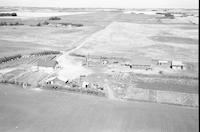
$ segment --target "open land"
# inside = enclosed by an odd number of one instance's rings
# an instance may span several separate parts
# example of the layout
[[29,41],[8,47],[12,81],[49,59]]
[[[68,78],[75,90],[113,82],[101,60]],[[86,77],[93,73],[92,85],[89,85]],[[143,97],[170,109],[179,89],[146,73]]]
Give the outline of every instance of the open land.
[[18,87],[14,87],[11,85],[0,85],[0,116],[1,114],[0,123],[0,131],[9,132],[15,131],[18,132],[46,131],[50,132],[59,131],[85,131],[90,132],[97,131],[113,131],[117,132],[119,131],[130,132],[128,131],[158,132],[162,131],[173,132],[181,131],[183,132],[194,131],[198,131],[198,116],[196,116],[198,112],[195,108],[183,108],[175,106],[164,105],[160,104],[155,104],[131,102],[121,102],[110,100],[104,98],[78,94],[73,94],[51,91],[32,89],[22,89]]

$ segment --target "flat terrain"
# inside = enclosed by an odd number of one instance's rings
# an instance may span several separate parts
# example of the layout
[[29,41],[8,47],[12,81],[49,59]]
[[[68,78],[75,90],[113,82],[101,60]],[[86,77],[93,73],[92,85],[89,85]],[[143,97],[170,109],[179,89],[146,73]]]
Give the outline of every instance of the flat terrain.
[[0,85],[0,131],[9,132],[36,132],[52,132],[56,131],[63,132],[67,131],[96,132],[103,132],[107,131],[118,132],[118,131],[129,132],[135,131],[142,132],[159,132],[163,131],[168,132],[198,132],[198,108],[189,108],[158,104],[151,103],[123,102],[110,100],[103,98],[84,95],[73,94],[51,91],[43,91],[36,89],[22,89],[22,88],[10,85]]
[[51,27],[40,27],[22,26],[19,26],[15,27],[0,27],[0,45],[1,47],[0,52],[1,50],[0,56],[6,56],[19,53],[24,54],[30,53],[43,50],[68,50],[77,46],[75,41],[77,41],[88,35],[92,33],[94,29],[91,27],[85,27],[81,28],[81,27],[77,29],[69,28],[57,27],[59,28]]
[[178,27],[181,25],[175,25],[153,24],[141,24],[122,22],[113,22],[103,30],[100,31],[92,35],[81,49],[75,51],[80,54],[100,55],[109,56],[126,57],[136,61],[141,58],[143,59],[147,58],[152,59],[176,60],[192,62],[198,62],[198,29],[185,30]]

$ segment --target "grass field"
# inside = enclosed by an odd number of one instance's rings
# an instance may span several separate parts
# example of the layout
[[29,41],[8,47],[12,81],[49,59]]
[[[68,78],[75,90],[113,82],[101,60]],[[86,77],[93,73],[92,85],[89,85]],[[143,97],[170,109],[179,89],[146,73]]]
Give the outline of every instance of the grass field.
[[[96,33],[85,42],[86,44],[80,49],[76,51],[77,53],[87,55],[85,54],[97,55],[114,56],[131,58],[133,60],[139,58],[159,59],[172,60],[178,60],[192,62],[198,62],[198,56],[197,54],[198,50],[198,30],[187,30],[176,28],[178,26],[171,25],[151,24],[135,24],[131,23],[113,22],[103,30]],[[166,36],[166,32],[168,33]]]
[[108,132],[112,131],[117,132],[121,131],[126,132],[138,131],[147,132],[158,132],[162,131],[171,132],[175,132],[179,131],[184,132],[198,132],[198,108],[189,108],[158,104],[130,102],[122,102],[105,99],[105,98],[83,95],[41,90],[37,89],[22,89],[22,88],[10,85],[0,85],[0,131],[9,132],[36,132],[34,131],[43,132],[52,132],[57,131],[62,132],[66,131],[87,132]]

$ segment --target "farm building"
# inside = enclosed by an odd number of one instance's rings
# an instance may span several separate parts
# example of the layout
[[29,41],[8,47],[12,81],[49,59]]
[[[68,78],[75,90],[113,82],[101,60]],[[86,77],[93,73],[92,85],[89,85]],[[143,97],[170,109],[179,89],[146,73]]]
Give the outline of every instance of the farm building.
[[132,69],[138,69],[145,70],[143,69],[147,70],[151,69],[151,62],[147,60],[136,60],[138,61],[133,61],[133,63],[131,64],[125,64],[125,66],[129,66],[131,70]]
[[165,60],[158,60],[157,63],[157,65],[167,65],[169,62]]
[[133,64],[129,66],[131,67],[129,68],[134,69],[145,69],[146,70],[151,69],[151,65],[139,64]]
[[48,71],[46,70],[50,71],[53,71],[56,67],[58,63],[56,62],[58,61],[52,60],[40,60],[38,61],[38,65],[37,65],[39,70],[43,70]]
[[45,82],[47,83],[45,84],[56,85],[61,85],[61,86],[66,84],[64,83],[66,82],[62,81],[56,77],[50,77],[52,78],[48,78]]
[[180,70],[184,69],[184,64],[180,61],[173,61],[172,60],[170,68],[171,67],[172,69],[176,69]]

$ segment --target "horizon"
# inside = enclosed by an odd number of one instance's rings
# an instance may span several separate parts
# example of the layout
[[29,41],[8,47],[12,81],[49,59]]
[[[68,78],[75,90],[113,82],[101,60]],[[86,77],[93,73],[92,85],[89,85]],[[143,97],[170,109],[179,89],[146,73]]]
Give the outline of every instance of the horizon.
[[20,2],[15,0],[0,0],[0,7],[36,7],[51,8],[49,7],[56,8],[137,8],[135,9],[140,8],[138,9],[145,8],[150,8],[172,9],[176,8],[191,9],[199,9],[199,1],[197,0],[153,0],[149,1],[141,0],[139,1],[129,0],[86,0],[82,1],[78,0],[56,0],[58,1],[50,0],[42,0],[38,1],[30,0],[20,0]]
[[199,8],[190,8],[176,7],[172,8],[174,7],[169,8],[171,7],[167,8],[164,7],[160,8],[149,8],[135,7],[132,8],[130,7],[125,8],[121,7],[60,7],[46,6],[1,6],[0,4],[0,8],[3,7],[19,8],[58,8],[73,9],[82,9],[80,8],[87,9],[192,9],[199,10]]
[[174,7],[169,8],[171,7],[168,8],[162,7],[149,8],[135,7],[131,7],[133,8],[129,7],[125,8],[126,7],[122,8],[124,7],[62,7],[46,6],[1,6],[0,4],[0,8],[2,7],[17,8],[56,8],[71,9],[180,9],[195,10],[199,10],[199,8],[190,8],[176,7],[172,8]]

